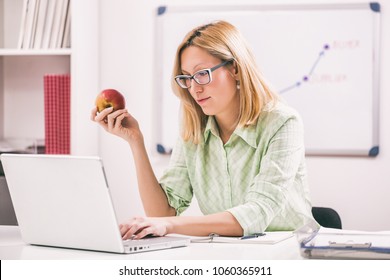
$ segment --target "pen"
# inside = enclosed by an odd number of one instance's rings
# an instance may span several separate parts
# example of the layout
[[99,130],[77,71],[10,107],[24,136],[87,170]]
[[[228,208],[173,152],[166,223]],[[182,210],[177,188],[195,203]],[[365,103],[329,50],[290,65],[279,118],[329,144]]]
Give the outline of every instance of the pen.
[[266,234],[264,233],[256,233],[254,234],[240,237],[239,239],[242,240],[254,238],[259,238],[257,237],[263,236]]

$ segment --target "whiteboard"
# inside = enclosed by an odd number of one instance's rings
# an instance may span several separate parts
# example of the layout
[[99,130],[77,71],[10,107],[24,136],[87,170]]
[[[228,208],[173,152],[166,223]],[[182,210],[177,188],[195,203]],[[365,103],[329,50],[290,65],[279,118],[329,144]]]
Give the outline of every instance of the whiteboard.
[[302,117],[305,129],[305,146],[307,155],[376,156],[379,151],[379,52],[380,7],[378,3],[360,3],[356,4],[288,5],[249,5],[243,6],[193,7],[163,6],[158,8],[156,19],[156,46],[155,107],[157,114],[155,125],[155,139],[159,152],[169,152],[179,135],[180,109],[179,99],[173,94],[171,87],[171,77],[176,49],[186,34],[195,27],[216,20],[227,20],[241,31],[251,47],[261,71],[271,85],[289,105],[295,108]]

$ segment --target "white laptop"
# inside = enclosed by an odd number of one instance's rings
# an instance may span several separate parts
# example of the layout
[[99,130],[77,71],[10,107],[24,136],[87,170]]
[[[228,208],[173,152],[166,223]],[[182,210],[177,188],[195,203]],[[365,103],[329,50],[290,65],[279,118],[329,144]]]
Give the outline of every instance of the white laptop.
[[123,241],[121,237],[101,159],[97,157],[82,157],[54,155],[1,154],[0,156],[8,186],[23,240],[30,244],[121,253],[133,253],[186,246],[190,243],[190,239],[185,237],[168,236],[162,237],[155,237],[138,240],[129,240]]

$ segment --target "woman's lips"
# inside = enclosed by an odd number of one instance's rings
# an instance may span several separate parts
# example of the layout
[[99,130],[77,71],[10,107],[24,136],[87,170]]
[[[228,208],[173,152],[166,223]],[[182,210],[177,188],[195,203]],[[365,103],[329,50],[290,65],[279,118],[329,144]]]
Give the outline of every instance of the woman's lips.
[[198,99],[197,102],[200,106],[201,105],[208,101],[209,98],[210,100],[210,97],[205,97],[207,98]]

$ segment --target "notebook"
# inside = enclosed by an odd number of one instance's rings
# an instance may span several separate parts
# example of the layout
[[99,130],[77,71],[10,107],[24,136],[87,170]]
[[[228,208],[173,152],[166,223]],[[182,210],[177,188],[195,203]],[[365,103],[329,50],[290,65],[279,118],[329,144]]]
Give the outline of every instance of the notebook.
[[293,232],[289,231],[277,231],[275,232],[267,232],[261,233],[245,236],[237,237],[221,236],[217,234],[211,234],[207,237],[192,237],[191,240],[192,243],[225,243],[248,244],[275,244],[290,238],[294,236]]
[[97,157],[80,157],[65,155],[0,154],[0,156],[23,241],[29,244],[120,253],[133,253],[186,246],[190,244],[190,238],[178,236],[155,237],[138,240],[122,240],[101,159]]

